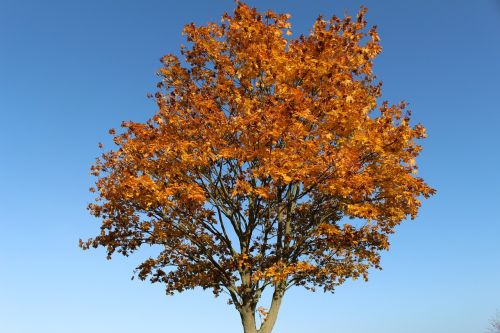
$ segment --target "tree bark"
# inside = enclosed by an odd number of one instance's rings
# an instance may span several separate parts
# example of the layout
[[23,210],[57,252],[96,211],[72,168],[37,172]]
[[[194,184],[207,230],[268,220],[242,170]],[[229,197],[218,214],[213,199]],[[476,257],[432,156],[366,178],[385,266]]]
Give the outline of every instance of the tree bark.
[[243,307],[239,309],[244,331],[244,333],[258,333],[256,327],[255,312],[255,308],[250,305],[244,305]]
[[273,293],[271,305],[268,313],[267,314],[266,319],[262,324],[258,330],[256,324],[256,316],[255,318],[256,304],[251,303],[243,305],[238,307],[243,327],[244,333],[271,333],[276,322],[282,300],[284,293],[284,289],[280,285]]

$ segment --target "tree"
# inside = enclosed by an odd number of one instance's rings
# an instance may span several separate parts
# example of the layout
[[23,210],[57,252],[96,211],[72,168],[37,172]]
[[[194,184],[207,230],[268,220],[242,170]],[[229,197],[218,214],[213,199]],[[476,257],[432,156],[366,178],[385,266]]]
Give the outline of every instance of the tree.
[[[163,56],[156,100],[159,109],[147,123],[123,122],[121,134],[111,130],[117,149],[104,153],[92,167],[96,180],[97,201],[89,206],[90,212],[102,221],[100,235],[80,243],[82,248],[105,246],[109,259],[116,252],[127,255],[145,245],[157,246],[158,255],[143,262],[136,268],[139,279],[164,284],[168,295],[197,287],[213,290],[215,296],[225,291],[240,314],[245,333],[268,333],[272,330],[285,292],[295,285],[314,291],[318,287],[329,292],[348,279],[366,278],[370,267],[379,267],[380,251],[389,249],[388,237],[406,217],[416,218],[422,197],[427,198],[435,192],[417,174],[415,159],[422,149],[415,141],[426,136],[423,125],[412,126],[404,104],[377,103],[382,89],[372,72],[373,59],[382,51],[375,28],[367,29],[364,7],[356,17],[317,19],[309,35],[292,39],[288,14],[262,13],[238,1],[233,16],[224,14],[221,24],[210,23],[204,26],[185,25],[184,32],[190,45],[181,47],[183,62],[173,55]],[[269,310],[257,306],[265,288],[272,288],[272,298]],[[257,330],[256,311],[265,318]]]

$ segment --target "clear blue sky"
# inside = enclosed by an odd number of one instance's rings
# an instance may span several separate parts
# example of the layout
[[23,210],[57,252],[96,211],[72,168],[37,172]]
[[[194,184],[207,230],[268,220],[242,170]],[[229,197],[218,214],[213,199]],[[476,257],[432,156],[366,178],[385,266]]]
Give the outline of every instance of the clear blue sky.
[[[85,211],[91,196],[87,191],[93,181],[88,169],[99,152],[97,142],[110,142],[107,130],[125,120],[143,120],[152,115],[156,106],[145,94],[155,91],[156,73],[161,55],[178,52],[183,23],[219,21],[222,12],[234,9],[233,1],[101,0],[0,0],[0,107],[2,127],[0,131],[0,333],[69,333],[91,332],[126,333],[139,332],[232,333],[241,331],[238,315],[223,297],[215,300],[210,292],[194,291],[171,297],[164,296],[161,286],[129,279],[141,256],[106,261],[103,251],[82,252],[77,246],[78,240],[98,233],[99,223]],[[379,26],[383,50],[374,70],[384,83],[384,96],[394,103],[405,98],[410,104],[415,120],[425,123],[429,133],[419,163],[422,176],[439,191],[436,196],[425,202],[418,219],[403,224],[392,238],[392,248],[382,256],[383,271],[374,271],[369,282],[353,282],[340,287],[334,295],[293,290],[286,296],[275,333],[402,333],[457,333],[484,332],[492,315],[500,308],[500,148],[500,0],[403,1],[399,0],[297,0],[293,1],[249,1],[263,11],[268,8],[291,13],[294,34],[306,33],[317,15],[352,13],[362,4],[368,6],[368,22]]]

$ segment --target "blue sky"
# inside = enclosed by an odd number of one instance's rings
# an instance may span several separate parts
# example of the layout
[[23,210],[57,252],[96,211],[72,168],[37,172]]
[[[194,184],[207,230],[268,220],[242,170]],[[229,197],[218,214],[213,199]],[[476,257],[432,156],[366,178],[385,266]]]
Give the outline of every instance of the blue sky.
[[[238,314],[222,297],[215,300],[210,292],[194,291],[166,298],[161,287],[130,279],[140,255],[106,261],[103,251],[82,252],[77,246],[78,239],[96,235],[99,225],[86,211],[92,179],[88,169],[99,152],[97,142],[110,143],[107,130],[125,120],[141,121],[152,115],[156,107],[145,95],[154,91],[159,58],[166,53],[178,53],[183,23],[218,21],[223,12],[234,9],[233,1],[85,0],[0,0],[0,111],[2,120],[0,178],[0,332],[18,333],[143,332],[230,333],[241,331]],[[350,282],[339,288],[334,295],[293,289],[286,295],[275,333],[362,333],[483,332],[500,304],[500,177],[498,173],[500,118],[500,0],[397,1],[393,0],[297,0],[293,1],[248,1],[262,10],[270,9],[291,13],[294,34],[307,33],[316,15],[354,13],[361,4],[368,6],[368,22],[378,25],[384,51],[373,68],[384,85],[383,94],[390,102],[409,101],[415,121],[422,122],[430,133],[419,161],[421,174],[439,193],[424,204],[418,219],[403,224],[392,238],[392,249],[382,255],[383,271],[374,271],[369,282]]]

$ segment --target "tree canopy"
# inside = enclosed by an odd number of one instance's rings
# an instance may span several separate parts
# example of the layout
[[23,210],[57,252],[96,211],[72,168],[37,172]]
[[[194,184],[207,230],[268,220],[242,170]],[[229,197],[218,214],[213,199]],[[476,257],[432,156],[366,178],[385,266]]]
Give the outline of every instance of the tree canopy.
[[404,102],[394,105],[380,101],[381,88],[372,71],[373,59],[382,51],[375,28],[367,28],[364,8],[354,17],[317,19],[309,35],[292,38],[290,16],[269,11],[263,14],[239,1],[233,15],[224,14],[221,24],[187,25],[183,28],[189,45],[181,48],[181,59],[171,54],[163,57],[156,99],[158,111],[147,123],[124,122],[119,133],[112,132],[117,149],[104,153],[91,168],[96,180],[96,202],[89,205],[90,212],[102,221],[100,235],[80,243],[85,248],[104,246],[110,258],[116,252],[127,255],[145,245],[155,245],[159,254],[146,260],[137,267],[138,277],[164,284],[168,294],[198,287],[211,289],[217,295],[224,291],[240,313],[245,332],[257,332],[255,313],[263,290],[268,287],[274,289],[272,303],[259,332],[271,332],[284,292],[294,286],[331,291],[349,278],[366,278],[370,267],[379,267],[380,251],[389,249],[388,237],[404,219],[416,217],[422,199],[435,193],[417,174],[415,159],[422,149],[416,141],[426,136],[423,125],[410,126],[410,116]]

